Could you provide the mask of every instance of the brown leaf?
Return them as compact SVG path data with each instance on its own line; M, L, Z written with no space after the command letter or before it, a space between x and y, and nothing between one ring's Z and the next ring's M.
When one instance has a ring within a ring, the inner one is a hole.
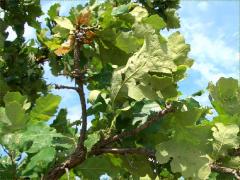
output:
M77 21L77 25L88 25L91 17L91 12L88 10L83 10L81 14L78 16Z
M89 39L93 39L96 34L92 31L87 31L86 34L86 38Z
M74 36L70 35L68 38L68 40L66 42L62 43L60 47L53 52L58 56L61 56L68 53L71 49L74 43Z

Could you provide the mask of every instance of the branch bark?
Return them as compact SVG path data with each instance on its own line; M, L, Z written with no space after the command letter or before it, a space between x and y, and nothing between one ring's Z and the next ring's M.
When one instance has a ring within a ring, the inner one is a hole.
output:
M134 136L143 130L147 128L157 121L160 118L173 111L173 109L171 105L168 105L164 110L160 111L152 116L150 116L146 122L137 128L134 129L130 131L125 131L121 133L110 137L102 141L101 141L99 145L96 146L100 147L103 147L109 144L117 141L123 138L130 137L130 136Z
M108 138L102 141L93 148L89 154L94 155L98 155L104 153L130 154L137 153L152 156L155 154L149 150L136 148L125 148L121 149L113 148L106 148L105 146L111 143L115 142L120 139L135 135L147 128L162 117L169 113L173 111L173 109L171 105L169 105L163 110L159 112L153 116L150 116L146 122L142 125L137 128L130 131L125 131L117 135ZM75 151L69 158L69 159L49 171L49 174L43 179L48 180L56 180L60 177L65 173L65 168L70 169L82 163L85 159L86 155L86 151L83 144L85 140L81 137L85 137L86 129L86 118L85 120L85 124L84 128L83 125L81 131L81 136L79 142L79 143ZM84 122L83 117L86 117L84 112L82 115L82 119ZM82 93L80 97L84 97ZM86 106L82 105L83 109ZM84 102L86 101L82 101L80 102Z
M80 73L82 75L80 76L75 78L75 82L77 85L77 89L70 87L64 86L60 86L61 88L72 89L76 90L79 96L81 105L82 115L81 113L82 121L82 125L80 133L80 135L77 147L75 150L66 161L56 166L48 172L44 178L42 179L47 180L57 180L65 173L65 169L70 169L80 164L85 160L87 151L85 147L84 146L84 142L86 138L87 124L87 116L86 103L84 91L84 87L83 82L84 74ZM75 40L74 51L74 67L76 72L80 72L80 49L81 43L77 40Z
M227 167L224 167L217 164L212 164L211 166L211 170L219 173L229 174L235 176L236 179L239 180L240 180L240 170L235 169Z
M84 89L83 81L84 77L84 74L80 73L82 75L80 76L75 78L75 81L78 86L78 90L77 91L80 98L81 105L82 109L82 127L80 133L79 143L79 147L82 151L84 148L84 142L86 138L87 122L87 116L86 103ZM74 67L76 72L80 71L80 61L79 63L80 57L80 42L77 40L75 40L74 53Z

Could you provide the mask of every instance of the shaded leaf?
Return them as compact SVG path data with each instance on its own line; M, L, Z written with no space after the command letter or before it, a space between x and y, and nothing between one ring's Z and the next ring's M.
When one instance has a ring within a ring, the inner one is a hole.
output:
M27 119L25 115L25 112L21 105L18 102L14 101L9 103L8 103L5 108L6 114L8 118L11 122L12 128L16 129L20 129L20 128L24 127L25 123L26 123Z
M113 15L111 16L116 16L124 14L128 12L129 10L128 9L128 5L121 5L117 7L114 7L111 14Z
M33 170L34 172L41 173L45 170L47 170L48 165L53 161L56 153L54 148L52 147L47 147L42 149L41 150L41 151L37 153L37 154L32 157L31 157L30 161L27 165L23 172L23 174L28 174L28 172Z
M96 133L93 133L89 135L88 136L84 143L85 147L86 147L88 152L90 151L94 144L95 144L100 140L100 136L98 132L94 132Z
M56 3L50 7L48 11L48 16L49 14L50 19L55 20L53 19L57 16L59 16L59 12L61 5L58 3Z

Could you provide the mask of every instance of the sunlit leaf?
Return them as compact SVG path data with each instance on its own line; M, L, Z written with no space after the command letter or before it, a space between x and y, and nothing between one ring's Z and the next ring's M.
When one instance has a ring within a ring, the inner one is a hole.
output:
M73 25L69 19L65 17L55 17L54 19L59 26L65 28L65 29L74 30L74 26Z

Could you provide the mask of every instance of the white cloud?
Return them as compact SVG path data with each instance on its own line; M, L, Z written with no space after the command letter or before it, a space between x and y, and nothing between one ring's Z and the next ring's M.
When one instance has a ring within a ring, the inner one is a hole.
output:
M208 2L206 1L202 1L198 3L197 7L202 11L206 11L208 8Z
M81 107L78 103L78 105L73 106L70 108L68 108L68 113L67 118L70 119L71 122L75 122L73 121L78 120L81 118Z
M208 63L195 63L192 68L194 70L200 73L201 75L201 76L195 83L199 85L200 87L207 84L207 83L211 81L215 83L220 77L230 77L237 78L238 74L236 70L235 74L234 72L230 72L228 73L224 72L220 69L214 66L214 64Z
M17 34L16 33L11 26L8 26L6 30L4 31L7 32L8 32L8 36L6 40L9 41L13 41L17 38Z
M191 50L190 55L194 58L195 62L192 68L195 72L200 73L200 78L196 79L195 83L199 85L202 89L210 81L216 82L221 76L228 77L237 77L239 73L239 54L238 49L234 48L238 42L236 37L236 41L231 43L227 43L228 38L223 35L224 31L220 28L215 27L213 22L206 23L196 18L190 17L192 18L182 18L182 26L181 31L185 37L186 41L191 45ZM219 31L221 33L215 33Z
M220 66L223 68L228 70L229 66L233 67L238 63L237 60L237 51L227 45L223 38L219 37L215 39L212 39L208 36L202 33L195 32L192 36L192 40L191 38L192 43L191 50L192 50L192 54L197 55L198 58L203 62L209 62L209 61L213 64L217 64L215 65Z

